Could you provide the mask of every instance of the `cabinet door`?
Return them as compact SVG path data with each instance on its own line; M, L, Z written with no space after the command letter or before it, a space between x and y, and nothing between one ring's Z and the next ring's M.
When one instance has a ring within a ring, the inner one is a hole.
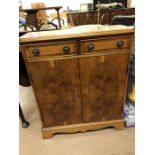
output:
M82 100L83 114L83 118L84 122L91 122L108 120L117 119L121 119L122 117L123 109L123 105L125 92L126 78L127 70L127 66L129 58L129 53L124 53L120 54L110 54L106 55L102 54L99 56L95 55L90 57L86 57L80 58L80 74L81 82Z
M34 89L41 115L43 124L46 127L57 126L73 124L79 123L82 121L81 102L80 85L79 74L78 59L76 58L69 58L67 59L55 59L30 62L28 63L29 67L30 75Z

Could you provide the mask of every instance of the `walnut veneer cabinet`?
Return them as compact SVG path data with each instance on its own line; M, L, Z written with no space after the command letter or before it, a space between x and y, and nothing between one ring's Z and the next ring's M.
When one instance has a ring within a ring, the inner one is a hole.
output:
M125 97L128 68L129 59L132 43L133 33L134 33L133 29L124 29L122 30L117 30L72 34L56 35L56 33L52 35L53 32L35 32L27 34L20 39L20 44L22 48L22 52L27 68L37 103L40 112L40 116L42 123L42 130L43 138L50 138L55 133L70 133L91 131L107 127L114 127L121 130L124 126L123 113L123 106ZM61 33L62 30L56 31Z

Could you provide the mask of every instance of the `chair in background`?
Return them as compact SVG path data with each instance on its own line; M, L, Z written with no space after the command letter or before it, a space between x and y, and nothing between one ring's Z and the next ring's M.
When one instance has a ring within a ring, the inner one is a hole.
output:
M133 26L135 22L135 15L131 15L127 16L123 15L116 15L118 16L114 16L111 21L111 25L120 25Z
M58 17L55 15L51 15L55 17L53 18L52 18L51 22L53 23L56 19L58 22ZM61 25L63 25L64 27L65 23L64 19L60 17L60 21Z

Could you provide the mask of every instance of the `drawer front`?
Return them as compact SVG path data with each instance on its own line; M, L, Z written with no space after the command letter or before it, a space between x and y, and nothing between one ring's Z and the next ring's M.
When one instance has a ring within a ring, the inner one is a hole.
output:
M47 56L51 55L55 56L64 55L76 54L77 53L76 46L76 42L62 42L60 43L45 44L29 45L26 49L26 57L29 58L41 56Z
M111 50L115 50L120 49L118 50L124 49L128 49L130 46L129 42L129 38L113 38L109 39L105 39L91 40L87 40L81 41L82 54L83 53L98 52L108 51Z

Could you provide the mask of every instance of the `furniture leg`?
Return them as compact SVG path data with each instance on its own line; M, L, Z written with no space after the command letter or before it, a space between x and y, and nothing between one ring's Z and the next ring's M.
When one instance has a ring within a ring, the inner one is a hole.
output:
M26 24L24 26L24 30L27 31L28 31L27 29L28 27L32 30L30 31L34 31L32 26L30 26Z
M59 29L61 29L61 25L60 18L59 8L54 10L58 11L57 12L57 16L58 20Z
M54 26L56 30L58 30L58 26L52 22L48 22L47 24L50 24ZM41 29L41 27L45 24L43 23L39 25L39 29Z
M29 126L29 122L26 121L21 107L19 102L19 115L22 122L22 126L23 128L27 128Z
M56 17L52 19L51 22L53 23L54 20L58 20L58 17ZM60 22L61 20L64 26L64 21L61 17L60 20Z
M51 22L49 22L47 23L53 25L56 29L57 31L58 29L57 25Z
M28 11L26 18L26 24L34 27L38 30L39 30L38 23L37 14L38 10L33 11L29 12Z

